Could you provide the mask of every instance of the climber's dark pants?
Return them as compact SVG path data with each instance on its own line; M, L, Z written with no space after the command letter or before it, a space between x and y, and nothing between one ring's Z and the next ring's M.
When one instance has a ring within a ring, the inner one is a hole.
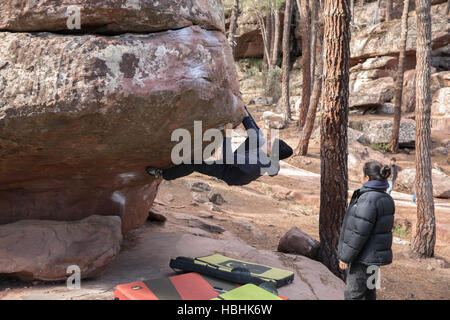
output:
M367 281L370 276L367 272L368 266L360 263L352 262L354 263L350 263L347 271L346 288L344 292L344 296L345 300L376 300L376 289L368 289Z
M167 169L163 170L163 178L166 180L172 180L189 175L194 172L198 172L206 175L215 177L226 182L229 185L245 185L261 176L261 166L257 164L251 165L241 165L219 164L215 163L211 164L203 163L201 164L183 164Z

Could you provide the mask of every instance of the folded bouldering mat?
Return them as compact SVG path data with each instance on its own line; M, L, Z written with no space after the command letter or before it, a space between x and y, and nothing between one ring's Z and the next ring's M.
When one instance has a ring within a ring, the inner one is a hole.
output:
M283 299L272 293L268 291L253 284L246 284L230 291L225 293L220 294L218 297L211 299L214 300L283 300Z
M154 279L145 281L119 285L115 287L114 298L116 300L210 300L218 296L219 292L213 288L213 286L200 275L196 273L187 273L185 274L162 278Z
M208 256L195 258L179 257L170 260L170 267L175 270L181 270L185 272L196 272L201 274L230 282L241 284L254 284L258 286L265 282L274 282L277 288L292 282L294 278L294 273L290 271L259 264L234 259L218 254L214 254Z

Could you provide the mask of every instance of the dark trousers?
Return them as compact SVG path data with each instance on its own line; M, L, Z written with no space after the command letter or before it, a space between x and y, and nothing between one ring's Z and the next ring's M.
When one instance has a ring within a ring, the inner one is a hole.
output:
M367 270L368 266L360 263L350 263L347 272L346 284L346 288L344 292L344 296L345 300L376 300L376 289L369 289L367 282L368 278L372 275L369 273L368 275Z

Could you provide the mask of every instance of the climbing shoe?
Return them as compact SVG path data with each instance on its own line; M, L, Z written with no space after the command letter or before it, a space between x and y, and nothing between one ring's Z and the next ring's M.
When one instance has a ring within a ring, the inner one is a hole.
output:
M149 167L151 166L147 167L146 168L146 172L151 176L157 178L161 178L163 175L163 171L160 169L153 167Z

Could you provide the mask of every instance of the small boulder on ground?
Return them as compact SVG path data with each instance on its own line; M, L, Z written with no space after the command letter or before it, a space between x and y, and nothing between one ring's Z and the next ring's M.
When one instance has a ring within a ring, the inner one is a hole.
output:
M298 254L308 257L312 259L316 259L320 245L320 243L305 233L297 227L293 227L281 238L278 247L278 251L285 253L289 253Z
M82 279L95 277L101 273L104 269L115 257L119 253L122 239L121 226L121 219L116 216L94 216L76 221L24 220L0 226L0 274L7 274L16 276L24 280L35 280L53 281L64 280L72 274L67 274L67 267L74 265L79 267Z
M225 201L222 195L218 192L214 190L211 190L208 195L208 198L210 202L217 205L221 205L225 203Z
M436 169L432 169L433 196L437 198L441 198L450 199L450 179L448 175L441 171ZM402 187L412 192L414 188L414 183L416 171L413 167L410 169L405 169L399 172L398 177L396 182Z
M392 132L393 120L362 120L353 120L349 122L349 126L352 128L363 132L365 142L371 144L390 143ZM411 119L401 119L400 129L399 136L399 144L404 146L414 145L415 139L415 121Z
M269 111L265 111L267 112L264 112L262 117L264 122L264 128L267 129L282 129L286 127L286 120L283 114L280 114Z

